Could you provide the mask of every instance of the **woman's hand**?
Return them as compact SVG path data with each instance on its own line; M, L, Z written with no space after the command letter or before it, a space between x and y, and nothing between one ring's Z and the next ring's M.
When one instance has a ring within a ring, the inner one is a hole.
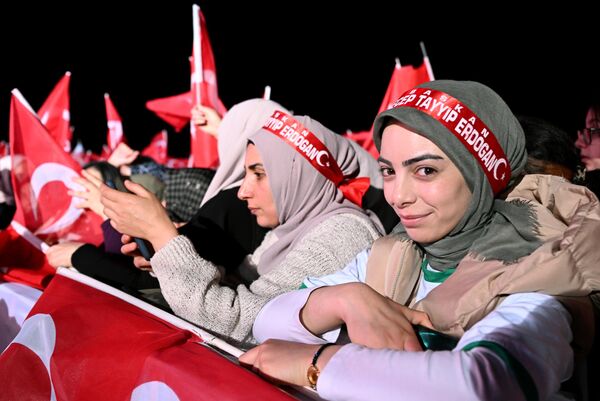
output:
M127 165L132 163L136 159L139 154L139 151L135 151L126 144L122 142L113 150L107 161L107 162L118 168L123 165Z
M432 328L431 322L424 312L416 311L399 304L380 294L364 283L350 283L333 286L320 288L313 291L301 312L301 319L306 328L315 334L319 335L336 327L342 323L346 324L349 336L352 342L372 348L388 348L412 351L420 351L421 347L411 325L418 324Z
M142 186L126 179L125 185L131 194L112 189L105 185L101 185L101 201L104 206L104 212L111 221L111 225L120 233L149 240L157 252L171 239L178 235L176 230L159 200Z
M201 105L202 104L196 104L191 110L191 119L193 124L201 128L205 132L215 137L218 137L218 128L221 122L221 118L215 109Z
M142 256L136 243L130 235L123 234L121 240L123 244L121 248L121 252L126 255L133 257L133 261L135 266L140 269L146 271L152 271L151 263Z
M345 288L344 301L345 306L341 312L342 318L346 324L349 336L352 342L372 348L387 348L411 351L421 351L422 349L412 326L414 324L419 324L429 328L433 327L426 313L414 310L397 303L377 292L367 285L360 283L352 283Z
M50 265L57 268L61 266L66 267L71 267L72 265L71 259L76 250L85 244L84 243L74 242L63 242L54 245L48 248L46 252L46 257Z
M277 383L284 384L293 384L303 386L308 386L307 371L312 361L313 356L320 345L298 343L280 340L271 339L258 346L249 350L239 358L241 364L260 374L260 375ZM340 347L338 346L330 346L325 349L317 361L317 367L322 371L331 357Z
M77 177L73 178L73 181L84 187L85 191L79 191L69 190L68 194L82 199L84 200L75 206L80 209L86 208L91 210L100 216L105 221L107 217L103 212L104 208L100 201L100 197L101 197L99 188L102 183L102 181L95 177L84 169L82 172L83 177Z

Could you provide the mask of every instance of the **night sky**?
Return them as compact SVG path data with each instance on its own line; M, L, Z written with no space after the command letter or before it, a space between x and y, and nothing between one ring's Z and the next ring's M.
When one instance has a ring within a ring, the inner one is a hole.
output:
M591 62L598 52L600 32L589 11L545 10L543 19L539 14L527 15L517 9L494 10L495 15L485 14L478 18L469 18L467 11L457 8L440 9L421 2L426 9L401 5L391 6L372 1L350 8L342 3L289 2L292 12L282 13L281 6L254 2L197 1L204 13L215 56L220 97L227 107L249 98L262 96L265 84L272 87L272 98L298 114L308 114L337 132L368 130L384 95L397 57L405 64L419 64L421 60L420 41L425 42L436 79L476 80L489 85L504 97L515 113L543 117L574 134L583 124L586 105L600 98L600 64ZM103 93L109 93L124 121L125 136L133 147L142 149L165 124L145 108L145 100L178 94L189 89L189 57L192 45L192 2L181 1L123 9L111 2L89 2L74 6L46 3L39 6L28 4L13 5L0 11L0 139L7 139L10 90L18 87L36 111L65 71L71 71L71 121L75 128L75 138L81 139L86 147L98 152L105 139L106 129ZM187 135L169 135L173 154L185 152L189 141ZM327 11L315 4L328 4ZM328 8L337 5L337 11Z

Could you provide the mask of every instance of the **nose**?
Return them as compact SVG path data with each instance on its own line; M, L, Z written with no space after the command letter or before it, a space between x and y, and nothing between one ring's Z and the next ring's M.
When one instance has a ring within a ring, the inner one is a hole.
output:
M240 200L247 200L251 195L251 185L248 181L247 176L247 174L242 181L242 182L238 191L237 195Z
M578 133L578 134L577 138L575 142L575 146L579 149L582 149L588 146L584 143L582 135Z
M397 174L393 184L392 201L393 202L392 206L399 208L404 208L414 203L416 199L416 196L413 185L411 184L410 180L404 179L398 174Z

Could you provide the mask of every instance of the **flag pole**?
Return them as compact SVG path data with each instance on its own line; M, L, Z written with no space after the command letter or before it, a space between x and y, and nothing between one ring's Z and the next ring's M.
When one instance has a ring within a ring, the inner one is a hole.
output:
M200 86L203 81L203 77L201 45L201 30L200 7L194 3L193 8L193 52L194 74L192 81L196 83L194 90L195 104L201 104L201 93Z
M431 81L435 80L435 79L431 65L426 51L425 46L423 41L421 41L420 44L421 49L423 56L423 61L426 65L426 68Z
M264 90L263 99L268 100L270 100L271 92L271 87L268 85L266 85Z

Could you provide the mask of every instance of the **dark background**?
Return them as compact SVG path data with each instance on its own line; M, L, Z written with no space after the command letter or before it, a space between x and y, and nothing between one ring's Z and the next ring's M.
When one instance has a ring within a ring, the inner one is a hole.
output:
M368 129L377 111L392 73L395 57L400 57L403 64L419 64L422 59L419 42L424 40L436 79L477 80L490 86L503 96L515 113L542 116L573 134L583 125L586 106L600 95L600 62L594 61L600 48L600 27L591 11L580 7L575 13L564 8L528 14L514 6L483 5L468 10L456 2L442 9L429 3L392 5L371 1L355 7L333 2L241 3L209 0L197 2L203 11L215 55L220 96L227 107L249 98L262 96L264 85L272 85L272 98L297 113L310 115L336 131ZM165 124L145 108L145 100L182 93L189 88L189 57L192 45L192 1L128 4L113 2L90 2L74 5L47 2L39 5L24 3L2 7L0 14L0 139L8 139L10 89L17 87L36 111L65 71L71 71L71 122L75 129L75 139L80 138L86 147L98 152L106 138L106 126L103 93L108 92L124 121L125 136L134 148L143 148ZM189 139L184 135L169 134L171 155L182 155L188 151Z

